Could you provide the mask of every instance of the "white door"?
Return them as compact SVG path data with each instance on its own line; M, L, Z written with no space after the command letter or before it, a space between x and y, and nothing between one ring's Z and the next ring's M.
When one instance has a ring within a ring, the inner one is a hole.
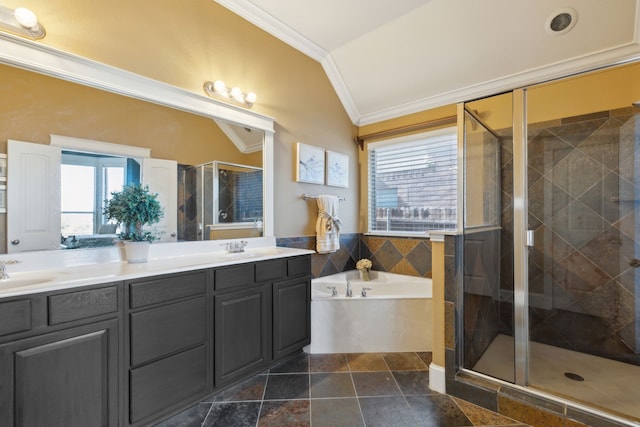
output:
M60 148L47 145L9 140L7 152L7 249L8 253L12 253L36 250L59 249L61 236L61 197L60 190L61 152Z
M160 241L171 242L177 241L177 161L145 158L144 157L142 169L142 181L143 185L147 185L152 193L158 193L158 199L164 211L164 215L158 224L153 225L152 228L160 232Z

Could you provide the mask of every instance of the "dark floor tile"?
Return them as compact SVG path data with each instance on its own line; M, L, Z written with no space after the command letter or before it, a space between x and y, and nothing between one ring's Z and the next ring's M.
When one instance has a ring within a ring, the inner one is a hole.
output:
M429 394L433 394L429 387L429 371L393 371L392 373L401 390L404 395Z
M381 354L377 353L350 353L346 355L349 367L351 371L387 371L389 370Z
M383 354L383 357L388 366L390 370L394 371L405 370L426 370L427 366L417 354L412 352L406 352L402 353L387 353Z
M521 423L510 418L496 413L458 398L452 397L454 401L461 409L464 413L472 422L474 426L512 426L521 425Z
M455 402L452 398L446 395L425 395L423 396L406 396L406 400L411 408L411 411L415 417L419 426L448 427L470 426L474 425Z
M288 399L309 399L309 374L283 374L279 375L275 374L269 374L264 397L265 400Z
M355 392L352 379L350 373L312 373L310 376L310 383L311 381L310 392L311 398L349 397L355 397Z
M311 399L311 422L313 427L364 427L364 421L357 398L343 398L341 399Z
M361 407L364 420L367 427L414 427L418 425L413 415L404 398L400 396L388 396L384 397L375 397L359 398L359 402Z
M345 354L309 354L310 362L310 372L335 372L348 371L349 368Z
M308 400L296 400L292 401L265 401L262 406L257 426L260 427L300 427L311 426L310 409L310 404Z
M418 357L424 362L428 369L429 365L432 363L432 352L417 352Z
M396 383L391 372L353 372L351 373L358 397L367 396L383 396L400 395L401 392Z
M218 394L216 398L216 402L241 401L247 401L262 400L264 393L267 379L267 375L257 375L233 387Z
M301 353L281 363L270 369L269 373L307 373L309 370L309 355L305 353Z
M172 417L154 425L154 427L200 427L211 407L211 403L200 403Z
M203 427L227 427L231 426L238 427L254 427L258 419L261 403L259 402L240 402L236 403L213 403L211 409L203 424Z

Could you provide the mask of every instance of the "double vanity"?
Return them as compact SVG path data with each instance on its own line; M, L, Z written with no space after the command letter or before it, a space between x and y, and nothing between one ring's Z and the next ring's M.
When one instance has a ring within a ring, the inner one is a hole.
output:
M277 247L266 239L249 239L249 246L242 253L228 253L208 242L152 245L151 259L145 264L129 264L119 261L118 248L89 250L70 255L52 253L48 259L45 255L24 254L19 264L6 265L10 278L0 281L0 424L10 426L133 426L150 425L254 374L300 350L310 342L310 305L311 251ZM39 268L24 266L38 258Z

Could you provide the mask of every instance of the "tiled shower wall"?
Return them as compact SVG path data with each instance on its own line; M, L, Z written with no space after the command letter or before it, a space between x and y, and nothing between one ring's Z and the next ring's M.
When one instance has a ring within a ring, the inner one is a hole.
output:
M386 237L375 237L355 233L340 235L340 249L334 253L328 254L312 254L312 273L314 278L354 269L357 261L362 258L367 258L371 260L375 270L421 277L431 277L431 243L429 239ZM277 238L277 245L287 247L315 250L316 240L315 236L303 236L301 237Z
M630 108L569 118L541 124L529 128L528 165L529 228L535 230L535 247L530 250L529 263L530 338L538 342L640 365L640 274L638 258L640 225L639 209L640 189L640 115ZM511 289L513 281L513 248L511 141L506 141L502 147L503 233L501 287ZM512 334L512 307L508 302L502 304L500 328L502 333Z

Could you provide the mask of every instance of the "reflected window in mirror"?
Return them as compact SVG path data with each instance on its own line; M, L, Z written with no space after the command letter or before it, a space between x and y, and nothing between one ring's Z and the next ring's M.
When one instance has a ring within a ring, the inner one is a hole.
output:
M61 167L61 231L63 240L73 236L68 243L72 245L71 241L75 242L79 236L116 234L116 224L109 224L103 212L106 199L110 199L112 192L120 191L125 184L140 182L140 163L133 159L114 156L63 151Z

